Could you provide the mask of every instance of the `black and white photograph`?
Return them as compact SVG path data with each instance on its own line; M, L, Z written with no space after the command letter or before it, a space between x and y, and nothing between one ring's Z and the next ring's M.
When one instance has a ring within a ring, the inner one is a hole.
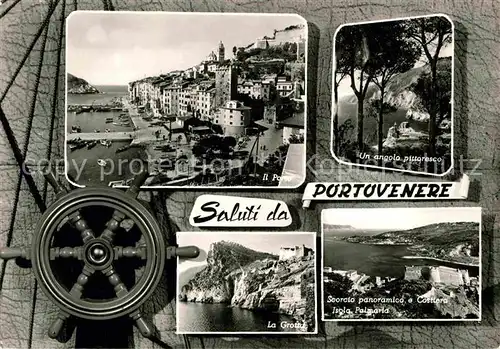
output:
M481 207L448 207L444 208L393 208L327 209L322 211L322 244L323 248L322 277L323 320L350 321L391 320L474 321L481 321Z
M68 16L66 46L66 171L68 180L78 186L101 184L122 187L129 186L134 175L145 169L150 173L143 187L205 187L296 188L305 180L306 79L308 26L304 18L294 14L265 14L77 11Z
M334 36L334 55L332 115L332 138L331 147L333 155L340 163L357 166L426 175L444 176L453 169L453 117L454 27L450 19L444 14L340 25Z
M182 334L214 333L225 334L317 334L316 293L316 233L285 232L180 232L177 234L178 244L196 244L202 251L199 258L192 260L178 259L177 272L177 333Z

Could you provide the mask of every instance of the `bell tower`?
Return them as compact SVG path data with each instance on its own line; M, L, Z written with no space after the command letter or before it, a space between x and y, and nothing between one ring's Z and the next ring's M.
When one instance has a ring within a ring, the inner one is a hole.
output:
M225 57L225 48L221 40L218 47L218 59L219 63L222 63L224 61Z

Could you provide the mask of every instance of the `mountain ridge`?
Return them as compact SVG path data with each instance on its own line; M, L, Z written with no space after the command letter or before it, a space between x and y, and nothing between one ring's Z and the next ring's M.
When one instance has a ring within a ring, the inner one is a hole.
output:
M452 262L479 265L479 222L441 222L427 225L406 230L392 231L369 236L353 236L341 238L349 242L356 243L386 245L408 245L410 250L422 257L442 259Z

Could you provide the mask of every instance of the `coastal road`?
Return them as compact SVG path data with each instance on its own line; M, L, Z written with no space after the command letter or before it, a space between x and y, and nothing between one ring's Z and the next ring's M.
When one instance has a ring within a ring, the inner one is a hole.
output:
M108 140L117 141L130 140L135 138L135 132L131 131L125 131L123 132L102 132L97 133L93 132L83 133L70 133L66 136L68 141L73 140L79 138L85 141L100 140Z

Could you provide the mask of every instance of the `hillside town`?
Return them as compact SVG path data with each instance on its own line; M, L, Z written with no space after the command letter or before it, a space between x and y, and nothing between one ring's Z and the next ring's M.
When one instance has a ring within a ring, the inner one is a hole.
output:
M274 32L274 37L261 37L246 47L233 47L232 51L227 49L222 41L214 42L215 50L200 59L199 64L184 70L174 71L130 82L128 87L131 109L136 109L143 121L156 128L155 150L147 154L156 158L160 157L159 165L167 159L174 164L179 157L192 160L183 168L178 168L174 165L152 169L153 173L164 174L155 178L156 185L179 179L193 183L220 185L251 185L274 186L283 185L284 174L287 160L291 156L296 158L288 160L288 171L302 180L301 166L304 156L305 110L305 78L306 32L302 24ZM288 178L286 185L294 185L293 179Z

